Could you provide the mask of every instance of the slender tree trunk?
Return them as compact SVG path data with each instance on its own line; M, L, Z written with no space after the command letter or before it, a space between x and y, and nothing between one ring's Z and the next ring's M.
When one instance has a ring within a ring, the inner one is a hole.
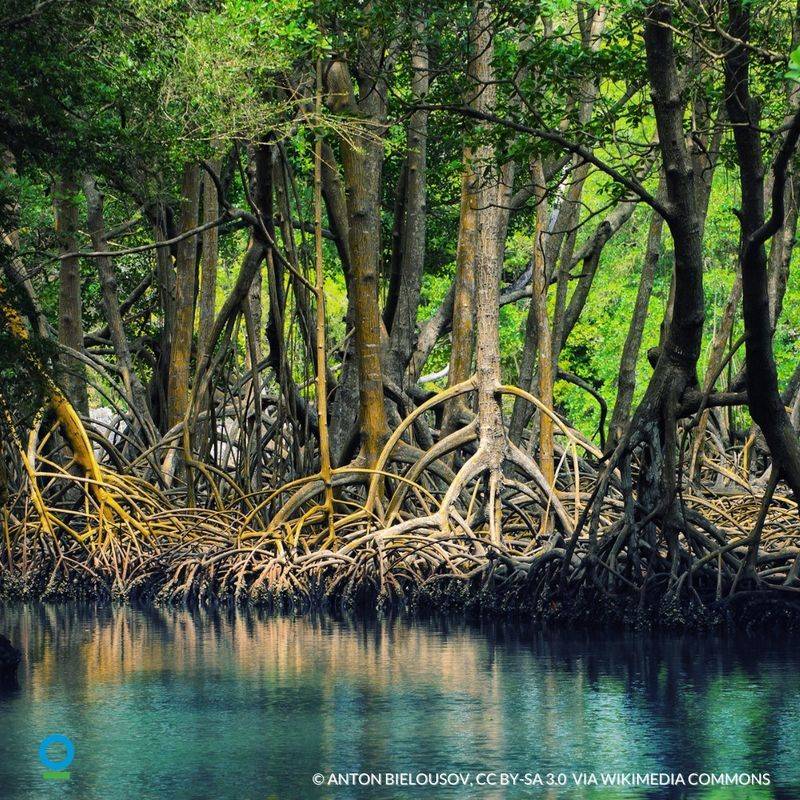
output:
M274 215L274 202L273 195L275 172L275 146L269 146L267 159L264 154L264 148L248 147L250 163L250 176L251 192L255 193L259 192L258 173L269 169L268 181L270 189L267 196L261 197L257 204L262 222L267 229L271 240L275 242ZM262 359L261 335L263 320L262 295L262 272L260 265L253 276L244 303L244 310L251 328L249 336L250 343L246 351L245 365L249 369L255 367ZM285 310L284 273L281 267L275 266L275 279L279 284L275 289L276 314L271 313L268 325L274 328L278 323L277 319L283 320ZM281 329L279 338L283 339L283 330ZM273 287L269 288L272 298ZM256 166L256 158L261 160ZM276 335L274 331L271 335L273 339ZM284 349L282 343L280 349ZM272 312L272 301L270 307Z
M475 303L475 263L477 243L477 196L478 176L473 165L474 155L469 148L464 148L459 225L456 254L456 268L452 299L452 327L448 379L447 386L451 387L467 379L472 372L474 341ZM453 430L464 402L462 398L454 398L445 404L442 428L442 436L446 435Z
M224 331L229 330L236 317L246 305L249 292L265 258L272 258L270 239L274 242L272 206L273 175L272 145L262 144L255 148L249 169L250 173L249 197L253 213L260 221L251 228L249 242L233 287L215 317L208 338L207 350L198 360L194 379L196 402L202 403L209 386L214 363L212 355ZM270 281L270 321L267 327L267 339L269 343L269 365L272 369L290 408L294 409L296 398L290 376L281 367L285 356L279 322L282 318L282 307L280 298L272 303L274 281ZM249 338L251 344L254 338L252 329Z
M499 292L510 197L513 184L513 163L507 163L496 171L490 168L496 158L494 144L484 142L476 150L476 163L489 166L480 177L478 193L478 227L476 257L476 360L477 418L479 439L478 466L488 472L489 537L495 541L499 540L502 525L501 518L500 492L503 480L502 467L506 451L506 438L498 389L501 384L501 361L499 337ZM494 50L491 7L486 0L476 0L472 30L476 56L475 77L481 99L481 107L492 113L496 100L496 89L493 66Z
M197 256L197 236L191 236L179 243L176 261L176 280L175 327L172 339L168 383L168 427L171 428L183 420L188 406L190 366L194 321ZM199 165L187 163L183 171L181 191L180 231L185 232L197 226L199 206Z
M357 358L359 391L359 420L361 439L361 454L368 467L374 464L388 435L388 423L384 405L383 374L381 359L381 321L378 299L380 244L381 179L383 162L383 145L380 137L385 118L385 87L382 81L375 83L369 75L378 71L373 54L365 56L370 62L362 74L357 102L345 63L338 62L329 70L328 78L336 94L350 107L363 117L368 127L340 140L348 216L349 236L348 240L351 271L350 289L353 296L355 353Z
M286 154L282 147L277 147L279 158L275 159L273 171L273 181L277 211L276 217L280 230L284 253L288 263L292 265L293 271L290 275L290 281L294 297L296 314L309 361L316 364L316 348L314 331L316 325L310 304L311 300L309 289L296 275L302 273L304 268L294 238L294 230L292 222L291 197L295 197L291 165L287 160Z
M347 207L344 188L333 149L329 143L322 142L322 193L325 204L328 222L334 237L334 242L338 252L345 278L345 283L349 284L351 271L350 266L349 241L349 223L347 213Z
M391 233L391 253L388 266L388 283L383 313L383 319L387 332L391 332L395 314L400 296L404 240L404 230L406 214L409 151L400 169L395 189L392 232ZM410 127L407 135L410 136Z
M253 341L252 348L248 348L246 362L246 367L254 367L262 360L263 352L261 334L263 322L262 295L262 276L260 268L256 273L249 288L246 303L253 326Z
M579 318L587 301L598 268L601 255L607 242L631 217L636 207L636 202L624 200L597 226L594 233L562 269L571 272L577 265L581 264L581 274L553 332L560 337L559 342L552 345L560 353ZM538 349L536 318L530 312L528 316L517 384L525 390L532 390ZM531 415L531 408L522 398L515 398L509 431L512 442L519 443L524 429Z
M216 311L216 296L219 249L219 236L218 229L215 225L202 233L202 243L201 277L198 301L199 311L197 358L199 362L208 349L208 341ZM203 181L203 223L209 223L219 216L219 200L214 182L206 175ZM222 161L216 159L211 162L212 169L219 175Z
M32 328L40 340L49 339L47 324L30 277L22 261L18 256L19 248L19 216L20 206L16 198L0 207L0 231L2 243L11 249L11 257L1 259L4 271L10 284L14 286L25 296L25 312L31 323ZM6 175L13 180L16 176L16 163L13 154L4 149L1 163Z
M636 367L656 271L660 256L663 225L663 218L653 210L651 217L641 275L633 312L627 336L623 348L618 375L616 399L610 425L607 449L613 450L629 420L636 383ZM664 199L663 177L657 197Z
M718 327L713 337L706 367L706 371L702 387L704 392L711 392L713 388L712 382L723 362L726 348L730 341L742 290L741 271L737 271L735 278ZM688 472L689 481L693 480L696 470L701 463L702 449L705 439L705 435L712 409L705 409L693 433L693 440L692 455Z
M798 225L798 204L800 196L800 174L792 159L787 167L784 198L785 210L783 229L771 240L768 269L768 284L770 315L774 332L782 311L784 295L786 290L791 260L794 249ZM786 124L791 124L792 117L800 106L800 85L793 81L788 81L787 100L791 111L786 120ZM800 1L797 6L793 25L792 50L800 46Z
M452 327L448 382L448 388L461 383L471 375L475 340L476 288L476 274L479 243L479 195L482 189L479 172L481 166L475 160L480 157L469 145L463 148L463 166L459 223L456 254L456 263L452 307ZM469 31L470 51L467 73L470 83L468 104L480 112L489 111L494 102L496 91L491 82L493 71L492 62L494 51L491 33L488 7L478 2L475 7L473 22ZM464 402L459 396L447 402L444 407L442 429L442 437L456 428Z
M149 390L154 417L161 430L165 432L168 426L168 391L171 351L172 343L175 327L175 307L176 295L174 257L174 247L160 247L155 250L156 266L156 281L158 289L162 314L162 324L156 368L151 379ZM158 203L151 211L151 220L155 242L162 242L173 237L175 231L171 211L164 203Z
M532 286L533 292L531 300L532 316L535 320L538 351L538 390L539 398L546 408L553 409L553 390L555 365L552 356L551 332L547 306L549 282L546 272L545 250L546 240L546 187L541 162L537 159L532 166L532 179L537 188L537 211L532 276ZM545 414L541 414L539 421L539 459L542 473L550 486L554 484L554 471L553 458L554 450L552 418Z
M674 315L645 394L615 452L642 445L639 473L636 483L638 505L637 512L649 517L644 529L647 536L654 535L654 520L660 520L672 562L672 576L677 574L679 556L678 533L682 524L682 518L676 505L677 491L676 481L677 423L680 401L687 389L697 385L696 366L701 347L704 315L702 237L694 187L692 161L686 146L683 104L672 27L671 3L655 2L645 12L644 33L648 74L665 179L667 222L674 244Z
M79 352L83 349L82 304L81 292L80 261L76 255L61 259L59 279L59 316L58 337L59 343ZM59 248L62 254L71 253L77 250L78 207L77 202L78 185L72 176L65 176L56 182L54 189L55 221ZM59 378L68 399L81 416L88 417L89 409L85 364L66 352L59 355L60 372Z
M330 144L323 142L321 171L322 193L330 226L341 263L348 294L348 307L345 321L347 337L341 352L342 367L331 408L329 433L332 465L339 466L347 460L353 448L353 442L357 438L359 425L351 410L359 405L359 391L357 361L353 344L354 306L354 294L352 290L352 273L349 240L349 224L346 197L335 154Z
M577 166L565 199L554 222L557 236L563 243L554 248L552 255L546 264L546 272L549 281L552 275L556 272L556 287L552 334L553 362L556 372L560 356L564 325L566 321L565 314L569 285L570 271L580 214L583 189L588 172L588 165ZM550 235L548 242L557 237Z
M564 322L563 311L566 305L569 274L569 263L573 254L577 226L580 220L583 190L589 173L589 165L574 158L573 163L574 168L567 194L553 222L553 230L548 238L548 245L550 252L546 252L546 271L549 281L555 272L560 259L560 267L558 271L552 335L552 372L557 375L562 343L562 334ZM587 14L580 6L578 17L582 38L582 45L588 53L596 53L599 49L607 15L607 6L599 5ZM582 127L588 126L592 118L599 87L596 78L592 77L580 83L577 91L578 121Z
M571 260L570 271L581 263L580 275L563 315L563 324L559 326L560 335L559 350L563 349L585 306L598 269L603 250L607 243L633 215L637 204L629 200L623 200L598 226L593 235Z
M786 210L783 228L772 240L769 256L768 275L768 286L770 317L774 331L782 312L791 261L794 250L798 226L798 194L800 194L800 176L792 163L789 168L789 174L786 185Z
M784 199L786 170L800 135L800 111L794 118L775 164L772 213L769 225L764 222L764 172L760 136L760 104L751 97L749 85L749 51L746 46L738 45L729 49L725 61L726 97L729 117L732 122L740 169L742 208L739 216L743 237L740 260L742 276L743 313L746 336L745 340L748 401L752 417L762 430L777 469L791 488L796 498L800 499L800 445L780 396L773 350L765 241L780 230L784 222ZM739 0L729 0L730 32L739 41L747 43L750 31L750 10Z
M255 227L251 236L251 244L261 243L265 251L269 309L266 326L266 339L269 346L269 363L286 401L292 420L298 420L295 388L288 362L285 337L286 297L284 264L268 242L276 240L274 225L274 187L276 146L271 144L261 144L253 147L250 154L250 184L253 201L266 234L260 225ZM242 302L252 323L254 340L248 360L252 367L253 357L259 359L261 355L260 332L262 321L262 308L261 297L262 289L261 260L252 272Z
M135 422L143 428L144 440L150 444L155 438L155 426L149 409L146 390L134 368L133 361L120 310L115 269L111 257L103 256L94 259L100 280L103 306L127 401L134 412ZM86 175L82 184L87 207L87 220L93 248L98 251L103 251L108 249L105 231L104 212L104 197L92 175Z
M386 374L401 387L416 339L416 327L425 255L426 227L427 135L428 111L418 110L413 113L409 122L404 218L401 230L400 265L397 299L391 322ZM422 101L427 93L429 69L424 24L417 23L417 38L412 53L412 93L416 102Z
M540 258L545 290L544 317L540 302L536 302L536 288L532 288L532 301L528 310L517 384L527 391L533 391L534 376L538 375L536 393L544 392L552 404L552 385L558 373L558 364L568 322L566 311L572 257L581 208L581 199L589 165L574 156L571 170L559 185L554 202L548 205L545 190L547 178L543 163L537 171L540 177L531 179L533 197L537 197L536 222L539 232L535 248L538 252L531 261L532 267L537 266L536 257ZM587 52L596 52L599 47L607 12L603 5L585 15L583 6L578 8L578 22L581 33L582 45ZM579 125L586 126L591 120L598 91L596 79L590 78L579 83L575 97L570 97L567 106L571 109L577 106ZM532 413L530 404L518 396L514 403L509 431L511 441L518 443ZM552 423L543 417L544 428L539 429L540 445L545 447L545 462L553 460L547 455L551 448L547 443L552 440ZM555 276L556 282L555 306L551 325L547 317L546 289ZM542 336L546 338L548 363L542 376ZM579 289L590 286L593 275ZM599 249L597 259L588 263L596 268L599 257Z

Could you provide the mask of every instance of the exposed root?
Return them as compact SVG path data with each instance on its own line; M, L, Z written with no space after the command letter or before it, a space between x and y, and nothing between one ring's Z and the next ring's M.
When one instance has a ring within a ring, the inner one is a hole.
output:
M67 416L77 427L65 431L64 416L56 416L69 460L53 451L53 431L35 441L33 449L11 439L20 478L6 502L0 546L0 590L5 595L53 599L80 596L190 603L233 601L307 606L342 602L371 608L394 605L505 609L544 618L658 620L670 624L709 624L736 618L768 600L771 608L793 615L800 604L800 542L796 504L775 484L759 491L730 457L715 459L709 445L698 479L714 479L716 492L703 491L701 483L682 485L666 523L633 508L630 481L642 464L620 450L616 463L598 471L599 452L553 414L558 441L555 486L549 486L532 454L508 442L497 470L486 470L486 455L473 422L421 452L406 439L416 418L452 396L474 391L468 381L411 412L390 438L373 469L356 464L332 470L328 482L319 474L291 480L268 493L229 492L227 507L184 508L142 476L114 471L97 463L81 420ZM529 395L504 387L497 392L526 396L540 413L549 413Z

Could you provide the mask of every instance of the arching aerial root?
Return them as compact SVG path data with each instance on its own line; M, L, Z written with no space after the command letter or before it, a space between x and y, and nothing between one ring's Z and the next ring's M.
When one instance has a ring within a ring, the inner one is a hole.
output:
M579 519L594 496L599 472L590 462L600 454L557 418L558 443L555 487L543 483L535 460L525 449L508 444L500 482L487 481L475 426L469 424L422 452L404 438L416 416L446 398L438 396L398 426L373 469L355 464L331 472L332 510L325 500L328 487L319 474L293 481L269 493L244 495L228 509L176 508L172 500L142 478L74 462L57 464L44 449L15 446L25 478L5 504L0 541L0 593L13 596L56 598L79 596L195 603L226 601L311 605L346 602L367 606L499 607L542 618L561 616L577 619L658 617L661 621L690 624L722 621L748 604L794 612L800 602L800 541L796 505L776 487L773 497L744 489L745 477L739 474L721 497L688 485L682 492L671 527L677 534L673 553L660 529L645 534L647 521L632 513L623 470L611 476L602 497L594 497L595 535L579 532L573 548L568 547ZM457 454L455 473L441 468L451 454ZM496 508L503 528L494 530L490 507ZM457 390L472 391L470 381Z

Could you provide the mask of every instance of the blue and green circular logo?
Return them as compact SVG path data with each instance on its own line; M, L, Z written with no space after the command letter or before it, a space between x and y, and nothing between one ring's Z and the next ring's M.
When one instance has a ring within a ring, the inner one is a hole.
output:
M75 748L73 743L65 734L50 734L41 741L38 751L39 759L46 770L42 776L47 780L66 780L70 778L70 773L68 769L75 757Z

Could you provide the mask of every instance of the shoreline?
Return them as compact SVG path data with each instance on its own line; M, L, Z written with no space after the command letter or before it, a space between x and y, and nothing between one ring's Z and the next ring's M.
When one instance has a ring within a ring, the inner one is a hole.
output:
M440 615L472 622L494 622L546 629L647 632L681 632L713 635L721 632L748 635L800 630L800 597L771 588L745 589L723 600L702 603L691 597L680 600L663 596L652 598L643 605L637 593L609 595L580 589L574 597L560 597L556 594L534 594L522 583L511 586L493 585L473 586L446 575L426 586L407 586L401 595L390 596L375 592L374 575L345 591L332 590L333 577L314 583L311 593L261 589L236 595L231 592L189 592L182 598L170 593L169 578L150 576L141 586L123 594L72 573L42 587L43 570L22 580L4 570L0 575L0 608L30 603L53 604L61 606L88 604L105 607L172 608L193 611L216 609L252 609L278 615L351 615L367 618L406 616L422 620ZM205 576L197 575L201 586Z

